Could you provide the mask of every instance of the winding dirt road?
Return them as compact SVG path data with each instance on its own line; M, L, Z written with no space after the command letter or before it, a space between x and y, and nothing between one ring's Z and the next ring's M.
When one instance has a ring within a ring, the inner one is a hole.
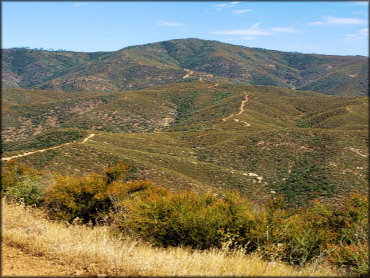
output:
M249 95L246 93L245 92L244 100L242 100L239 110L240 111L236 114L232 114L227 117L223 118L222 121L225 121L234 116L240 115L244 112L244 108L245 104L249 101ZM241 122L245 124L246 126L250 126L250 124L244 121L239 121L238 119L234 119L234 121L239 122Z
M89 139L95 136L95 134L91 134L83 140L81 144L82 144L86 143Z
M183 77L183 79L189 78L187 77L191 77L189 76L193 74L193 71L192 71L188 69L184 69L185 72L186 70L187 74L186 73Z
M71 141L73 142L70 142L55 146L38 150L24 153L22 154L16 155L9 157L3 157L2 156L1 161L8 161L13 159L22 157L30 155L35 153L39 153L44 152L48 150L56 149L61 147L69 145L75 142L76 141ZM82 144L86 143L89 139L93 137L96 134L91 134L85 138L84 139L81 143Z

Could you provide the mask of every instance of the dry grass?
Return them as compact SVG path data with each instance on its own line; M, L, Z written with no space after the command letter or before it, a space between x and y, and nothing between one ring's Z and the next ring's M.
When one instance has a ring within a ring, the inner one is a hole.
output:
M2 239L7 243L19 246L33 254L60 261L74 269L83 269L91 275L104 274L115 276L183 276L197 275L220 276L226 275L249 276L339 276L341 273L321 263L317 263L301 268L291 266L278 262L266 262L256 255L245 255L217 250L201 251L196 251L183 248L170 248L166 249L154 248L146 244L130 239L122 239L113 236L108 227L91 227L75 225L65 225L61 223L48 221L42 211L17 204L8 204L2 200Z

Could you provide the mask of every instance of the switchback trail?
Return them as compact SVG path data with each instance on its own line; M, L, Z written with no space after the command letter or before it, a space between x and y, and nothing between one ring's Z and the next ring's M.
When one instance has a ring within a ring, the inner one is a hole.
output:
M16 155L9 157L2 157L1 159L2 161L6 161L13 160L11 159L27 156L36 153L40 153L45 151L59 148L63 146L66 146L70 144L76 142L74 141L72 142L70 142L55 146L38 150L24 153L22 154ZM93 137L96 134L91 134L85 138L84 139L81 143L82 144L86 143L89 139Z
M189 78L188 77L193 74L193 71L192 71L188 69L184 69L185 72L186 70L187 74L186 73L183 77L183 79Z
M249 100L249 95L246 93L245 92L244 100L242 100L239 110L240 111L236 114L232 114L227 117L223 118L222 121L225 121L230 118L234 116L236 116L242 114L244 111L245 102L246 104ZM240 121L240 122L241 122L245 124L246 126L250 126L250 124L244 121ZM233 120L238 122L239 122L239 121L240 120L235 119Z

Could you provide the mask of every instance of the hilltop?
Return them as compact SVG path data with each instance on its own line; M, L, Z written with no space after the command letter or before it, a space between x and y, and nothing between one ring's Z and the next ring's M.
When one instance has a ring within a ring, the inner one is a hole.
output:
M368 58L357 56L338 56L311 54L304 54L238 46L219 42L196 39L178 39L143 45L127 47L117 51L88 53L64 51L47 51L15 48L2 50L2 67L3 71L2 84L4 88L26 88L71 91L110 92L142 89L158 85L182 81L201 80L228 82L236 84L264 85L315 91L331 95L368 95L367 79L368 67Z

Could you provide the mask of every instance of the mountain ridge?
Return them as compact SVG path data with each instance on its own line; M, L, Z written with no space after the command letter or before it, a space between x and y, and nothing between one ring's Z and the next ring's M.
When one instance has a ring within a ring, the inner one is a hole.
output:
M113 52L92 52L48 51L24 49L9 49L2 50L3 57L2 61L3 73L2 84L4 88L14 87L70 91L108 92L137 89L175 82L183 81L188 69L194 72L189 79L221 81L239 84L264 85L278 86L288 88L310 90L326 94L341 95L368 95L367 79L368 65L368 58L359 56L344 56L313 54L306 54L232 45L216 41L212 41L190 38L170 40L128 47Z

